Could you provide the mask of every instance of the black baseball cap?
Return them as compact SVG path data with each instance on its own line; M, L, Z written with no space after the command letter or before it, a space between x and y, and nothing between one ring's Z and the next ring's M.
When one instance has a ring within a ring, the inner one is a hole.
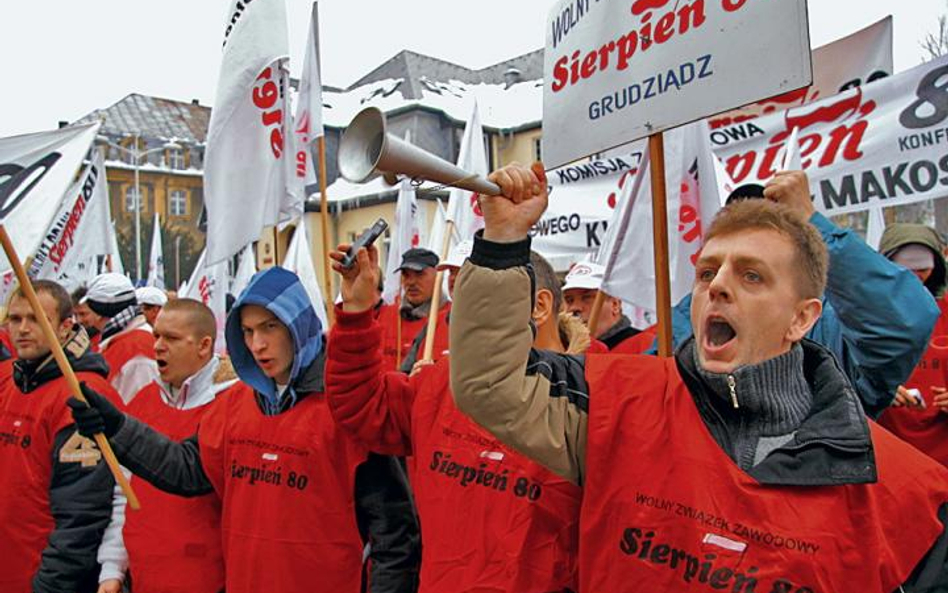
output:
M403 253L401 264L396 271L408 270L417 271L422 271L428 268L433 268L437 266L439 262L439 258L433 251L422 248L413 248Z

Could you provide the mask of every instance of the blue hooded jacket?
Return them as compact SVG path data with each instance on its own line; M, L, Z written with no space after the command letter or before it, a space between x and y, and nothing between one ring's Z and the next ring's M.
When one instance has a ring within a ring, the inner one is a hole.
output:
M294 356L290 374L290 386L286 393L295 404L296 396L293 386L303 371L313 364L322 350L322 327L309 298L297 275L283 268L273 267L256 274L238 298L226 321L225 332L227 346L233 366L240 380L249 385L258 393L268 415L278 414L282 407L275 381L267 376L256 363L251 353L244 342L240 319L240 311L244 305L256 305L264 307L289 329L294 345Z

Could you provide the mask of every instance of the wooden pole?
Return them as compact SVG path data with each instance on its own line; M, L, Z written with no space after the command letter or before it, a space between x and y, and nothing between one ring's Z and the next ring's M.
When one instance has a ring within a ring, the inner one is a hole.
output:
M590 338L597 339L596 330L601 315L601 311L605 298L605 293L600 289L597 293L593 304L588 322L588 327Z
M80 385L70 365L47 316L41 305L23 266L20 261L4 225L0 225L0 243L17 277L22 294L26 297L40 326L46 341L74 397L83 402L88 403L82 393ZM113 475L126 497L130 507L135 510L141 508L138 499L125 476L104 434L96 433L94 438Z
M324 288L328 321L331 327L334 322L334 314L331 270L329 255L330 249L328 211L328 201L326 181L327 174L326 163L326 157L325 136L320 136L317 140L318 163L319 169L319 181L321 196L321 227L323 255Z
M400 289L395 301L396 327L396 364L395 371L400 371L402 360L402 319L400 311L401 299L401 289Z
M440 311L439 305L441 298L444 271L440 270L436 273L434 289L430 306L422 361L431 361L432 359L438 320ZM439 261L443 261L447 258L451 240L454 230L454 220L448 220L445 225L443 243Z
M656 306L658 317L658 353L660 357L670 357L672 353L671 300L670 287L668 233L663 134L659 133L649 136L650 173L652 194L653 240L655 279L656 285Z

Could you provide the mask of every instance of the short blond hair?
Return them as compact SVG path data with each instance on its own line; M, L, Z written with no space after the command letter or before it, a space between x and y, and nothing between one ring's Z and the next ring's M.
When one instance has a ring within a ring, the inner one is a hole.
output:
M818 230L797 212L782 204L765 199L749 199L731 203L722 209L714 218L704 237L705 244L714 238L729 235L746 230L772 230L780 233L790 240L795 249L796 286L799 293L803 298L820 298L825 290L829 261L827 248Z

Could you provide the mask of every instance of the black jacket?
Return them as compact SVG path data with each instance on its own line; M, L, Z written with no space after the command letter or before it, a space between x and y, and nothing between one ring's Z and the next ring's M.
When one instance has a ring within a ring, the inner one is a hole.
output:
M418 524L405 475L396 459L371 454L356 470L355 487L356 521L363 540L371 545L369 557L371 561L371 593L411 593L417 589L420 558L420 538ZM136 475L147 480L161 490L180 496L198 496L213 492L213 487L202 466L198 438L194 435L180 442L175 442L132 417L127 416L121 430L111 439L120 462ZM297 394L297 403L312 393L322 392L325 357L322 353L301 375L293 386ZM281 413L292 413L293 405L288 404ZM258 407L264 411L258 394Z
M51 453L52 465L49 492L49 502L54 521L54 527L42 556L39 568L33 580L33 589L35 593L94 592L98 589L99 566L96 559L103 534L111 518L114 480L104 460L89 468L79 463L64 463L60 461L60 453L65 443L76 434L76 426L70 425L55 434ZM61 372L51 355L45 359L36 361L18 360L14 362L13 378L16 390L28 397L40 387L52 381L63 381ZM89 350L88 336L80 328L63 347L74 371L95 373L103 377L108 376L108 368L103 357Z

